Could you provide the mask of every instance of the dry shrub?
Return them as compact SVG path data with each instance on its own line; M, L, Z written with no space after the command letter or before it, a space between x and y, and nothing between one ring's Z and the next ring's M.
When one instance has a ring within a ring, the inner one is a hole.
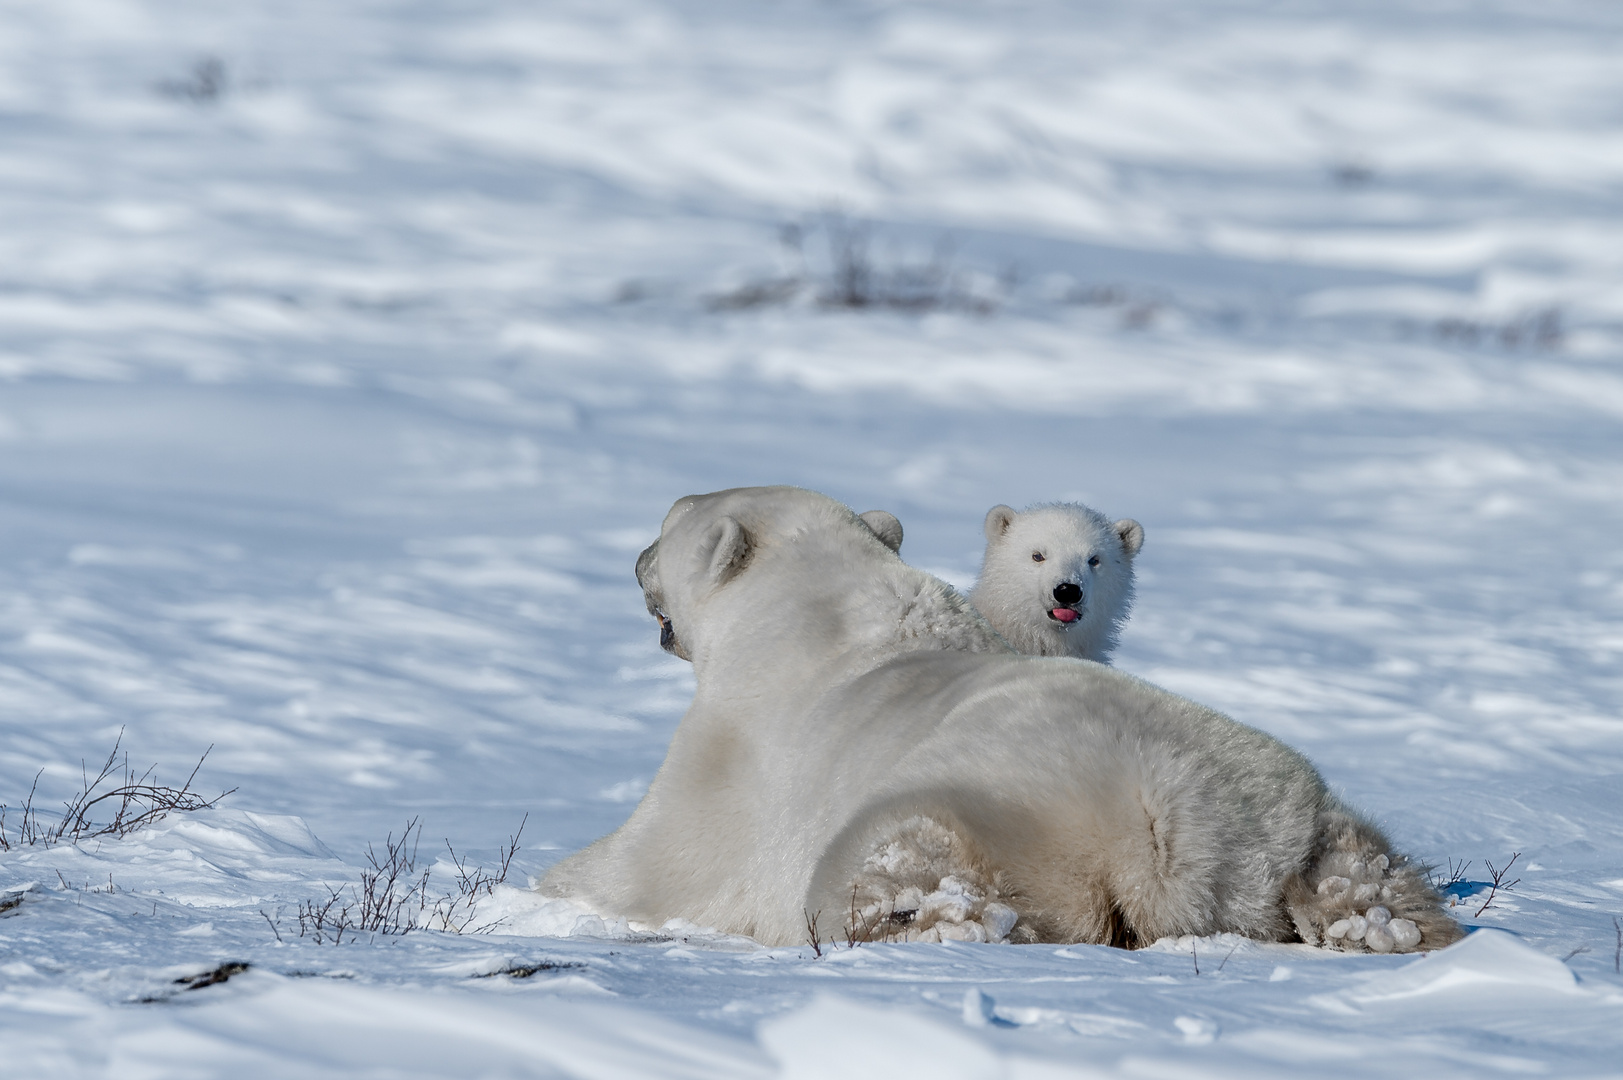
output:
M369 843L367 850L367 867L362 870L358 883L329 889L325 899L301 901L298 912L300 935L321 943L341 944L364 934L400 935L424 928L459 933L491 933L501 921L475 925L477 898L493 894L495 887L507 879L528 815L500 852L500 864L494 873L477 866L470 870L466 859L457 855L447 838L446 842L452 865L456 868L455 891L436 894L430 890L432 868L416 869L422 828L416 816L408 821L398 842L390 832L380 853Z
M213 745L203 752L184 784L178 788L158 783L155 764L137 776L129 763L127 752L121 752L123 728L97 775L92 779L82 761L82 785L64 804L64 811L54 824L44 821L34 801L41 769L20 809L21 818L14 836L8 831L7 818L11 807L0 803L0 852L18 847L49 846L61 843L77 844L87 839L120 838L157 823L170 814L210 809L237 789L233 788L209 798L191 788ZM108 813L112 816L98 821L96 816Z

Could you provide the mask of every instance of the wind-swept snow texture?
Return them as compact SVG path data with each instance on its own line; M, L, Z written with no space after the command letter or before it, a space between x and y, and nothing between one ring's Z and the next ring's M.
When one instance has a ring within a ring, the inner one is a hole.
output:
M1062 1077L1618 1075L1623 1053L1623 979L1615 969L1623 864L1623 14L1610 4L701 2L235 2L58 0L0 7L0 801L56 807L123 733L134 763L175 784L212 743L199 783L226 803L123 839L0 854L0 1076ZM297 905L356 877L368 846L420 816L423 867L455 848L485 868L528 812L512 885L621 823L654 771L693 686L686 666L660 652L630 569L671 501L691 491L796 483L902 518L908 560L968 585L988 506L1074 499L1145 523L1137 605L1114 662L1296 744L1409 852L1471 866L1449 890L1472 937L1429 958L1354 957L1213 938L1141 950L940 944L770 950L687 927L631 929L498 888L471 929L320 944L298 936ZM1519 883L1484 911L1487 871L1517 851ZM222 983L176 983L226 962L250 964Z

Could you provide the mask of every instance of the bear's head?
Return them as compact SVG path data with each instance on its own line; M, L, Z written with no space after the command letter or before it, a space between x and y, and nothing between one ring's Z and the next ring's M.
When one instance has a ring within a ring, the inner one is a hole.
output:
M1080 504L1048 504L1019 513L1007 506L995 506L984 519L987 545L981 576L970 597L980 611L1019 651L1036 655L1073 656L1106 661L1131 604L1133 584L1132 563L1145 538L1141 524L1129 518L1112 523L1098 512Z
M691 662L711 642L738 633L777 636L840 606L818 601L841 587L859 588L865 559L893 562L904 532L898 519L884 510L857 515L827 496L789 486L734 489L679 499L665 518L659 538L639 555L635 573L649 611L659 623L661 648Z

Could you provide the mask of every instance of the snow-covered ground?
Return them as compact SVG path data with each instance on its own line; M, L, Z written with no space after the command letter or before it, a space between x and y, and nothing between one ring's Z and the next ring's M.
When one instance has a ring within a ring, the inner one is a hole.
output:
M1623 10L1603 4L731 2L249 2L56 0L0 11L0 803L58 806L122 735L133 762L176 784L212 743L198 783L227 800L125 839L0 853L0 1076L989 1076L1616 1075L1622 1070L1623 673ZM686 666L658 651L630 566L678 495L754 483L798 483L903 519L906 558L961 585L973 580L989 505L1077 498L1146 524L1139 599L1118 664L1286 738L1423 860L1472 864L1452 891L1474 936L1431 958L1353 957L1217 937L1147 949L929 945L769 950L686 926L645 933L541 905L522 880L622 822L656 768L693 685ZM299 935L298 906L356 879L368 849L418 817L433 889L455 889L442 839L487 869L528 814L513 872L460 934L431 931L321 943ZM1519 852L1516 886L1481 913L1487 868ZM251 965L222 984L176 983L226 962Z

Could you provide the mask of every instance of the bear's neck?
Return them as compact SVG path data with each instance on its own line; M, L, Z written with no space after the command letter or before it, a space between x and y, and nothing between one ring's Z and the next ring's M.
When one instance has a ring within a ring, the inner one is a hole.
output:
M739 593L712 617L720 629L693 660L701 697L758 693L789 694L806 685L826 686L856 676L894 657L920 651L1012 652L1007 644L963 596L935 577L895 560L879 574L867 574L843 589L839 563L801 577L801 582L818 584L799 596L768 598Z

